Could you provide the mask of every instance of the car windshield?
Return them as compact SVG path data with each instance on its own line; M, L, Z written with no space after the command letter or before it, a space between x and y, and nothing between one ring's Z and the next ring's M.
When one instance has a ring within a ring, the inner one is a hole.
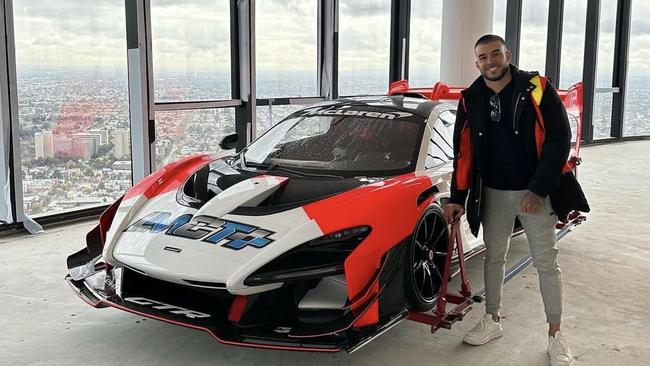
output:
M414 170L424 127L424 118L411 113L367 106L336 106L310 108L296 113L279 123L245 149L244 160L246 165L255 166L280 166L300 170L310 170L322 172L335 172L339 175L348 176L366 175L383 176L400 174Z

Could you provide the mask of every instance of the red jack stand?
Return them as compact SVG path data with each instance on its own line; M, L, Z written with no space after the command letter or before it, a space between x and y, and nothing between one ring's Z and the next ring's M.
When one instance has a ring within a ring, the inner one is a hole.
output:
M450 329L453 323L462 320L467 313L471 310L472 301L471 296L470 284L466 276L465 261L458 220L451 225L446 258L442 278L447 280L442 281L435 310L432 314L419 312L410 313L408 319L418 322L431 325L431 332L433 333L441 328ZM461 288L459 293L448 292L448 281L451 271L451 262L455 247L457 249L459 264L459 270L461 278ZM447 303L457 304L451 311L447 312Z

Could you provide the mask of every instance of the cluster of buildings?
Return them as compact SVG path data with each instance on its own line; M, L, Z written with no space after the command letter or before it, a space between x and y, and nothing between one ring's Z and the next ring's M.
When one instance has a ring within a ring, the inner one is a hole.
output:
M97 153L100 147L108 143L108 131L104 130L85 130L85 131L72 134L68 136L60 134L56 134L52 131L47 131L35 132L34 137L35 159L44 158L57 157L82 159L87 160ZM116 158L126 157L130 156L130 136L128 130L119 130L115 132L113 139L114 147L114 154Z

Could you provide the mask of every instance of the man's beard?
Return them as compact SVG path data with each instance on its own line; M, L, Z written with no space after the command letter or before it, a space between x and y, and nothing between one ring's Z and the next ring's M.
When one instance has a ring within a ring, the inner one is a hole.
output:
M494 77L489 77L487 74L487 72L483 73L482 74L483 77L488 80L493 82L501 80L506 74L509 70L509 64L507 64L500 70L502 70L500 74L498 76Z

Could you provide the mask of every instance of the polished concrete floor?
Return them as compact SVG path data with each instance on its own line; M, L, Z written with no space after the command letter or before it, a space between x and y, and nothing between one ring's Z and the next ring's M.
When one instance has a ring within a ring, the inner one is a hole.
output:
M530 265L504 287L504 334L502 338L482 347L471 347L461 343L462 336L483 312L480 305L452 329L430 334L428 326L405 321L354 354L318 354L250 349L221 345L204 333L142 318L110 308L99 310L90 308L72 293L63 279L66 273L65 260L67 255L83 246L85 233L94 225L90 221L47 229L45 234L34 236L23 234L0 237L0 365L266 365L548 365L545 352L546 334L542 304L538 289L536 270ZM580 179L591 203L592 211L587 222L577 228L560 242L560 260L563 271L565 312L563 328L573 350L577 365L650 365L650 223L650 140L590 147L583 150L584 163L580 168Z

